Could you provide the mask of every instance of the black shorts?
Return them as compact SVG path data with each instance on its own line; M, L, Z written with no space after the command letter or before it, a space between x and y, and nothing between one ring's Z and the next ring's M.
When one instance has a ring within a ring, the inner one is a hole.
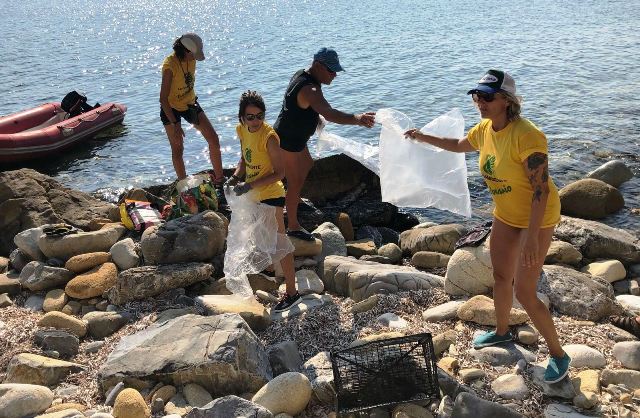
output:
M281 197L277 198L273 198L262 200L261 203L265 204L270 206L283 208L285 205L285 199L284 197Z
M188 122L193 125L198 125L198 115L203 111L197 101L193 105L188 105L188 109L184 111L179 111L173 108L172 109L176 122L180 122L182 116ZM167 117L163 109L161 107L160 117L163 125L167 125L171 123L171 122Z
M305 148L309 139L294 138L280 137L280 148L286 151L291 152L302 152Z

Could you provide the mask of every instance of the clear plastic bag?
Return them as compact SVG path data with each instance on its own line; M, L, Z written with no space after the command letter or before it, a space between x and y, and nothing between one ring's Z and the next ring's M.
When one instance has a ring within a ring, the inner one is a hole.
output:
M403 135L406 130L413 128L413 123L409 117L393 109L381 109L376 114L376 121L383 125L380 137L380 176L382 200L401 207L413 207L417 208L434 207L450 211L467 217L471 217L471 207L467 179L467 169L464 153L455 153L409 139ZM435 136L456 139L461 139L464 135L464 119L459 109L455 108L425 125L420 131Z
M469 217L471 216L470 196L467 181L467 169L464 153L454 153L423 143L408 139L404 135L405 131L414 127L412 120L401 112L386 107L376 112L376 121L383 125L378 146L364 144L327 132L322 122L318 127L318 152L330 151L343 153L360 162L380 177L382 200L400 207L410 207L419 208L434 207ZM421 132L440 137L460 139L464 136L464 119L459 109L455 108L435 119L421 129Z
M225 195L232 214L228 229L227 242L227 249L225 254L223 271L225 275L227 289L233 293L245 297L251 297L253 293L247 275L260 272L270 265L279 261L288 254L294 251L294 247L286 235L279 233L275 207L256 202L249 193L241 196L236 196L230 188L224 188Z
M373 146L344 138L326 131L324 118L320 120L316 134L318 135L317 146L317 152L340 152L358 161L375 173L379 175L379 150L377 146Z

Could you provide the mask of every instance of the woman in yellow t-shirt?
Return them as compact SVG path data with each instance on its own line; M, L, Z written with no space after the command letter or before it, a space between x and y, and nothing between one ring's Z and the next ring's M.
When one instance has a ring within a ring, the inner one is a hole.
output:
M241 158L234 173L225 186L233 187L235 194L239 196L251 191L258 202L275 207L280 239L288 239L285 233L283 210L285 203L285 191L282 181L285 172L279 138L276 132L268 123L264 122L266 108L263 98L255 91L249 90L241 95L238 116L240 123L235 128L241 143ZM286 311L301 301L301 297L296 289L293 253L289 253L280 261L285 278L286 292L283 297L273 309L274 312Z
M204 137L208 144L209 152L214 174L214 183L221 184L223 180L222 162L218 135L204 112L198 103L194 88L195 80L196 61L204 61L203 44L201 38L193 33L187 33L174 41L173 48L174 52L165 58L162 67L162 80L160 94L161 111L160 116L168 137L171 147L173 164L178 180L185 178L186 174L183 157L184 148L183 144L185 133L181 126L181 118L192 124Z
M490 69L470 92L480 112L482 120L468 132L466 137L460 140L436 137L423 134L415 129L407 131L405 136L454 152L469 152L479 150L480 171L489 189L495 204L494 217L490 239L490 249L494 281L493 295L496 312L496 330L481 335L474 340L474 347L478 348L508 342L513 339L508 327L514 285L515 295L547 342L551 356L543 379L548 383L554 383L563 379L568 373L570 359L561 346L551 315L536 293L537 284L553 234L555 225L560 221L560 202L557 189L548 173L548 153L546 137L534 124L520 116L520 101L516 94L515 81L507 72Z

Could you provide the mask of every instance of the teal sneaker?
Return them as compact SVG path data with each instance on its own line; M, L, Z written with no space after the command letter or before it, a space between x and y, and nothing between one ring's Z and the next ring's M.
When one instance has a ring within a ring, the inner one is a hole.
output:
M473 342L473 347L477 349L503 343L509 342L513 340L513 337L509 330L505 335L497 335L495 331L489 331L475 338Z
M562 380L568 374L569 370L569 366L571 359L566 352L563 357L559 358L551 356L549 360L544 376L544 382L550 384L556 383Z

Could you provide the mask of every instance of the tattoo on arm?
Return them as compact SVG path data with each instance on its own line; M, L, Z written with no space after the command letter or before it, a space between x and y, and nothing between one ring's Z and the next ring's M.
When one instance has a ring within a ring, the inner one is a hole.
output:
M542 153L537 152L532 154L527 158L526 165L527 176L533 189L532 201L536 201L540 202L544 192L548 192L548 164L547 155Z

